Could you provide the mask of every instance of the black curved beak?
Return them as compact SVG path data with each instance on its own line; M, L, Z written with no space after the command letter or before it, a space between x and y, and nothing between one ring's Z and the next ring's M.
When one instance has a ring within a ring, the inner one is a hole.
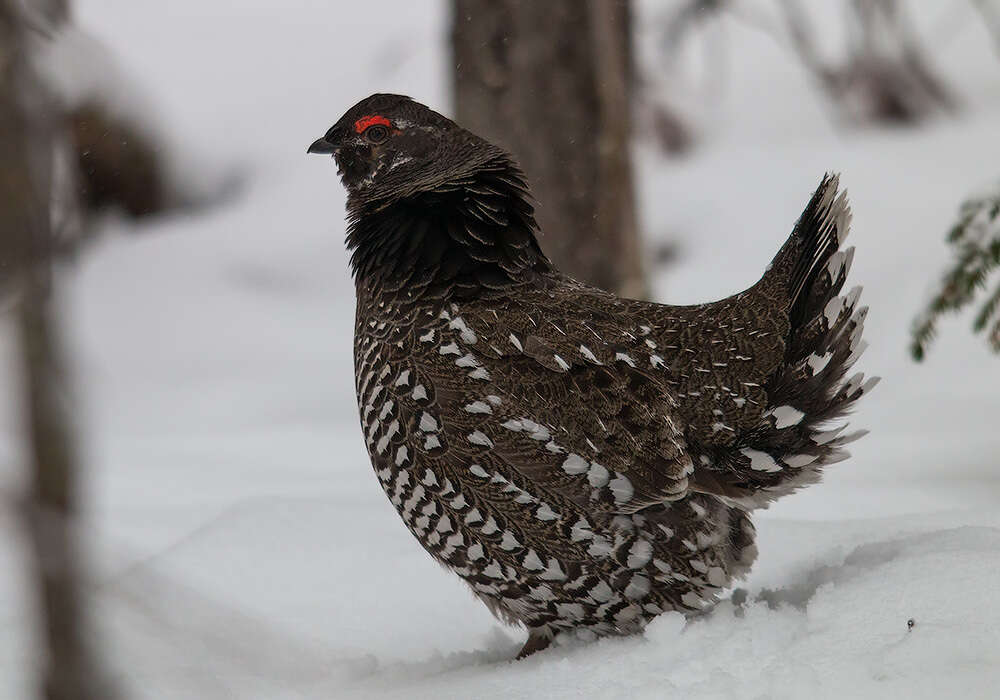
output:
M307 153L312 154L324 154L328 155L333 154L338 150L337 146L326 139L326 137L321 137L312 143L307 150Z

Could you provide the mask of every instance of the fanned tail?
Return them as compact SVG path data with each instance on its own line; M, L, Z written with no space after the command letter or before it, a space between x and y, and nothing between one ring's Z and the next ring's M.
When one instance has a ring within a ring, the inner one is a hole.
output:
M863 436L867 431L843 432L847 424L830 424L850 411L854 402L873 388L880 378L857 373L847 378L847 373L867 347L861 336L868 307L859 305L861 286L841 294L853 260L854 248L840 249L848 234L851 214L845 193L838 193L839 176L826 175L796 225L791 237L775 258L770 270L787 280L790 301L784 363L766 386L768 405L757 428L740 437L737 458L729 466L732 472L713 489L744 507L764 507L777 498L819 480L823 466L848 458L844 446Z

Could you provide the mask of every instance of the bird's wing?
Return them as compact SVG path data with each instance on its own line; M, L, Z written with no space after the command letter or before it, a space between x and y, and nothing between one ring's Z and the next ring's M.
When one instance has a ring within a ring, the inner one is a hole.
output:
M588 309L560 304L568 290L559 289L554 297L536 290L523 297L459 306L443 312L446 329L425 348L416 348L416 360L425 382L434 386L436 409L444 418L451 462L461 463L480 479L495 481L499 495L548 503L547 497L567 499L595 511L626 513L685 496L692 465L684 445L683 430L670 390L657 376L659 368L645 357L643 366L630 350L635 340L624 337L611 309Z

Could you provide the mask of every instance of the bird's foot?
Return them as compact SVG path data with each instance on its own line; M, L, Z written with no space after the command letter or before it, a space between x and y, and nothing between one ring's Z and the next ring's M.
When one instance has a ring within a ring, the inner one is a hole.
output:
M516 660L520 660L549 647L552 641L552 637L548 634L540 630L531 630L528 639L516 656Z

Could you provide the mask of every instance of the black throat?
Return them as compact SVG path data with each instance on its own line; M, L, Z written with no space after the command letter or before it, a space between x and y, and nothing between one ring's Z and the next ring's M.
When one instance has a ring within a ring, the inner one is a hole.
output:
M346 242L352 253L351 264L358 290L382 299L421 300L474 297L486 292L532 283L552 267L535 240L537 228L523 175L508 159L499 157L469 174L430 189L394 198L370 201L348 200L350 222Z

